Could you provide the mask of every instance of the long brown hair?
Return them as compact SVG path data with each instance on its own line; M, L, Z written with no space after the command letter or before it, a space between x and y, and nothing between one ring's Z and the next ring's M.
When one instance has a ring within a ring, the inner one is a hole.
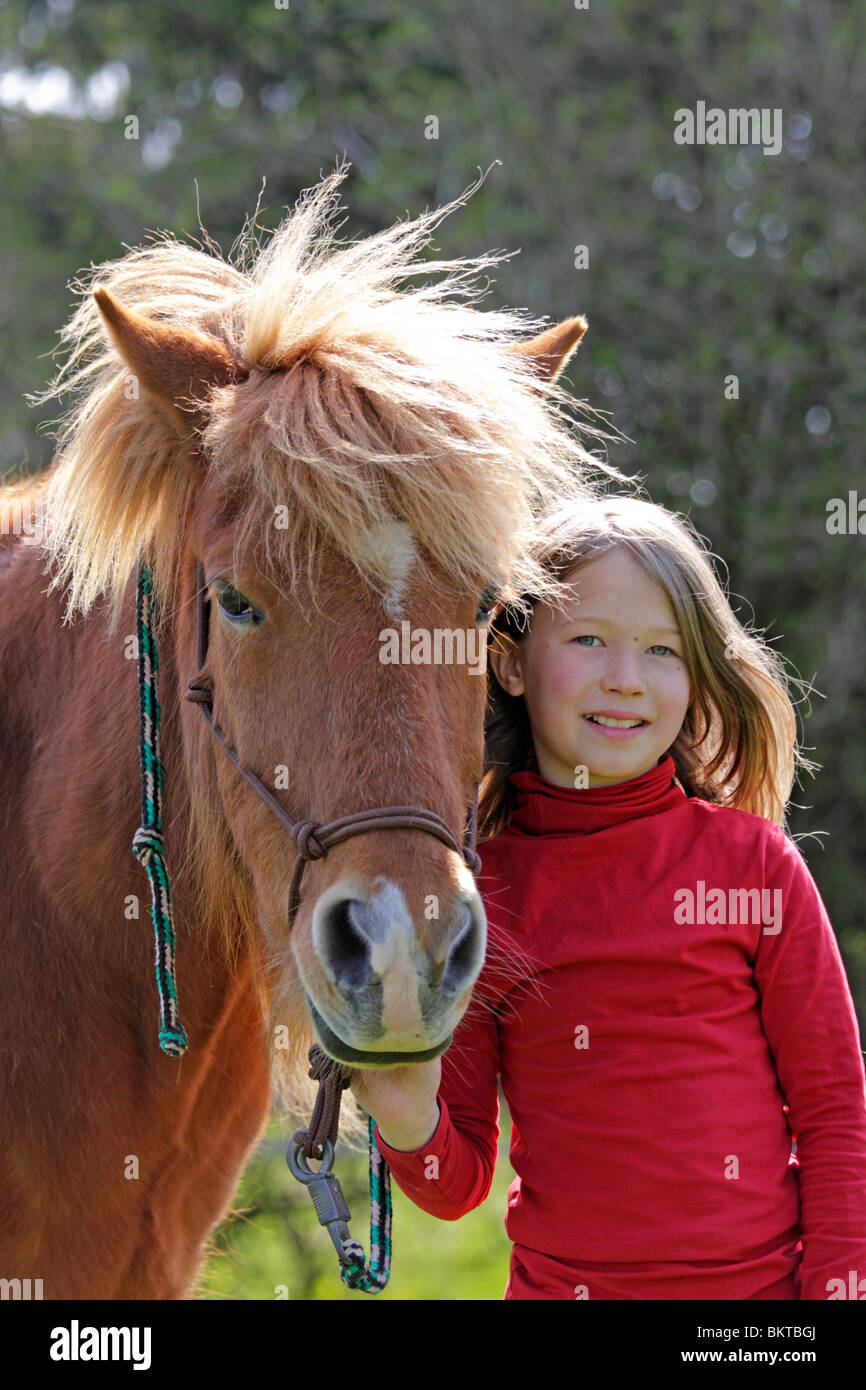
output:
M788 675L784 663L760 633L741 625L717 576L710 550L687 518L638 497L611 496L556 508L539 520L531 545L534 560L559 581L616 546L627 551L666 595L674 611L684 643L686 661L695 694L677 738L669 750L686 794L760 815L785 828L785 812L799 768L811 772L818 766L803 757L798 746L796 712L789 693L795 686L807 694L803 681ZM505 828L514 806L514 793L507 780L512 772L538 769L524 697L510 695L502 688L489 665L485 771L479 798L479 839L491 838ZM487 643L502 652L527 634L538 597L525 592L518 603L496 605Z

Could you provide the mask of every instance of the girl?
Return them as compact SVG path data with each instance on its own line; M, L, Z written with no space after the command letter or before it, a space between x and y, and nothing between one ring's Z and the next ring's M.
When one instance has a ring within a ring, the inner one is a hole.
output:
M552 514L539 529L536 553L564 585L561 609L532 601L527 632L519 608L497 608L491 630L486 773L479 810L481 877L489 924L488 958L449 1051L431 1064L354 1075L354 1095L377 1121L376 1138L400 1188L424 1210L455 1220L483 1201L490 1190L499 1140L498 1076L513 1120L510 1159L518 1176L509 1190L506 1229L513 1245L505 1299L823 1300L866 1296L866 1089L856 1014L833 931L810 871L783 827L786 806L801 758L782 662L734 617L702 542L682 518L636 498L608 498Z

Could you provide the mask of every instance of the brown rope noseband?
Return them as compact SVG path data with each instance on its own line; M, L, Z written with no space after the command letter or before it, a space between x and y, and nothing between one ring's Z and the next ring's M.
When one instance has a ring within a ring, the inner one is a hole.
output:
M207 598L203 567L200 560L197 564L197 626L196 649L198 675L189 680L185 698L197 704L216 741L236 768L288 830L297 854L290 882L288 901L288 926L291 931L300 902L301 881L306 862L324 858L331 847L359 834L388 829L416 829L432 834L449 848L460 854L473 874L480 873L481 861L476 851L478 787L476 782L464 844L460 844L445 821L432 811L412 805L390 806L354 813L326 823L317 823L309 819L293 820L269 790L249 768L242 766L237 754L213 719L213 690L211 678L201 672L207 656L210 602Z

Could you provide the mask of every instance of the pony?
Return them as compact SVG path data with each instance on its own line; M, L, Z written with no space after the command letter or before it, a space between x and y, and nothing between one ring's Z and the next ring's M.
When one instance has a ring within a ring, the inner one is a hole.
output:
M580 316L550 326L523 311L479 309L478 275L502 254L445 261L426 255L436 223L464 199L358 239L337 238L341 166L304 192L273 233L248 220L228 260L208 236L191 246L164 232L71 283L80 300L60 336L66 359L31 404L68 397L55 431L58 446L45 473L0 489L0 507L39 515L39 535L3 534L0 546L0 733L2 908L0 1274L41 1280L45 1299L180 1299L193 1296L210 1230L222 1219L275 1101L303 1114L313 1087L304 1075L311 1042L366 1067L404 1065L442 1052L467 1007L486 952L484 912L471 872L453 847L407 826L352 837L306 867L299 909L289 932L285 903L295 850L285 829L220 751L184 691L197 670L195 615L203 574L210 614L206 660L216 723L286 812L315 822L392 803L419 803L459 832L483 770L484 685L466 665L380 661L381 633L409 618L414 629L473 631L498 598L556 593L525 547L534 515L554 497L594 496L598 459L582 444L557 379L587 328ZM150 573L158 655L165 855L171 878L179 1008L189 1042L180 1056L166 1056L157 1043L153 935L141 897L145 877L131 850L139 807L136 575L143 562ZM364 1122L345 1108L350 1142Z

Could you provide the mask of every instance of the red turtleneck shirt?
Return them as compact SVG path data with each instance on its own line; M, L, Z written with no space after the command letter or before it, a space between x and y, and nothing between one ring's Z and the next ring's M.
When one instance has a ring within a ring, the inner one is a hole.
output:
M443 1063L438 1125L430 1140L412 1153L395 1150L375 1135L399 1186L421 1209L453 1221L484 1201L489 1192L497 1155L499 1075L512 1119L510 1158L517 1177L509 1190L505 1227L513 1245L506 1299L814 1299L866 1297L866 1091L857 1020L839 951L822 899L799 851L779 829L760 817L685 796L668 755L646 774L615 786L573 791L526 772L511 775L518 802L506 831L479 847L483 866L478 882L490 923L487 961Z

